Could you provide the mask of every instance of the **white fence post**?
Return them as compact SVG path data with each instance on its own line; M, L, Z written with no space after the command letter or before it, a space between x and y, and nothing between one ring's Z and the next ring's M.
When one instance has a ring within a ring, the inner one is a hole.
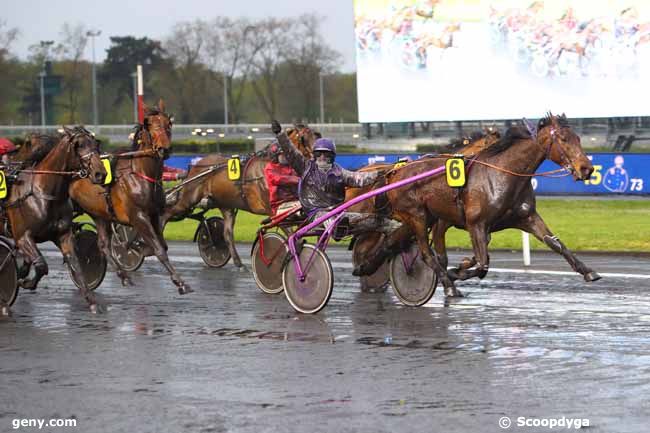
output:
M527 232L522 231L522 246L523 258L524 266L531 266L530 245L529 233Z

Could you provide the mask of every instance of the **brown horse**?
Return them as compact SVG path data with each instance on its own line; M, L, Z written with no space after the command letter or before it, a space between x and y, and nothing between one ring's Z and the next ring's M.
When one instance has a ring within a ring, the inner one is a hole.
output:
M366 274L381 264L386 256L397 252L404 247L404 241L414 234L424 261L433 268L445 287L445 296L462 296L428 244L427 227L442 221L444 225L435 230L438 238L437 251L444 253L444 233L450 225L466 229L470 234L477 268L468 271L468 263L458 269L455 277L465 279L477 276L482 279L488 272L489 260L487 249L490 231L514 227L530 232L554 250L563 255L576 271L582 273L587 281L595 281L601 277L585 266L552 234L534 208L530 180L541 163L548 158L570 171L576 180L588 180L594 168L580 146L580 139L569 126L564 115L557 117L550 114L539 121L537 134L522 133L521 129L513 129L495 145L481 152L472 164L466 185L459 196L439 177L428 178L392 191L387 194L395 216L404 222L404 226L394 232L379 253L373 255L362 265L356 268L354 274ZM445 160L435 159L421 160L395 172L388 180L392 183L441 166Z
M473 156L499 141L501 134L494 128L485 128L485 130L473 133L469 136L451 141L449 145L440 150L440 154L461 154L467 157ZM371 232L355 237L352 242L353 252L353 266L360 266L365 257L378 251L387 235L377 232ZM382 213L386 215L390 214L390 207L385 195L365 200L350 208L350 212L369 213ZM371 275L364 275L360 277L362 291L377 290L385 290L388 279L387 269L383 266ZM377 184L364 188L352 188L346 189L346 202L383 184ZM372 164L360 169L360 171L373 171L377 170L385 172L393 168L395 164Z
M116 269L124 285L130 280L113 258L110 249L112 231L110 227L111 222L132 226L168 271L180 294L184 294L193 291L178 274L170 262L167 253L167 245L163 237L159 217L164 201L161 179L164 159L168 155L171 145L171 133L172 123L169 115L165 111L165 105L161 98L157 107L145 107L144 123L137 126L132 151L112 155L116 160L112 185L107 187L95 185L83 179L73 182L70 186L70 195L77 204L92 217L97 227L99 247Z
M26 275L30 266L34 265L35 275L32 279L22 279L19 285L28 290L34 290L41 278L48 273L48 267L36 244L52 240L58 246L73 272L80 273L80 265L75 253L72 227L73 211L68 194L68 185L76 178L80 177L94 183L103 183L106 173L100 159L98 143L88 131L81 127L72 129L64 128L64 133L50 152L31 169L19 171L18 177L11 190L6 206L12 236L20 253L25 259L26 270L21 270L21 274ZM94 296L83 284L84 279L80 278L82 285L80 291L91 307L95 308Z
M188 179L215 167L222 167L199 181L187 184L180 190L177 200L166 208L161 218L163 228L170 219L179 219L189 215L201 200L207 199L209 208L218 208L222 213L224 220L224 231L223 235L234 263L239 268L243 267L241 260L235 248L234 235L234 227L237 211L241 209L259 215L270 215L271 211L268 189L264 175L264 168L271 159L266 151L262 151L247 160L242 166L241 179L237 181L229 180L226 168L228 156L217 154L208 155L200 160L189 170ZM298 125L294 128L288 130L288 134L293 143L305 157L312 158L311 149L316 136L314 131L303 125Z
M60 140L62 136L52 136L35 133L30 133L25 138L22 144L19 146L17 151L10 154L8 158L9 162L4 168L6 174L10 179L16 176L21 169L32 166L41 161L53 148ZM8 218L3 207L0 207L0 231L10 232Z

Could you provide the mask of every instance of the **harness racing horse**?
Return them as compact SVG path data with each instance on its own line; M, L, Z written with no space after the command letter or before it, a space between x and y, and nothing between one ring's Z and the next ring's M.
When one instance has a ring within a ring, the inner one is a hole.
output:
M17 151L9 155L9 162L4 168L7 175L11 178L17 176L18 172L23 168L32 166L41 161L52 149L60 140L62 136L52 136L35 133L30 133L25 138L23 142L19 147ZM0 232L4 231L8 233L8 220L3 207L0 206Z
M82 127L70 129L64 127L64 133L49 153L31 169L20 170L5 205L11 233L19 252L24 258L24 268L20 270L21 276L26 276L32 264L36 275L31 279L24 278L18 283L25 289L34 290L42 277L48 273L47 263L37 247L37 243L53 241L61 251L72 272L79 274L81 269L79 259L75 253L74 238L72 228L73 211L68 194L68 185L76 178L83 178L94 184L101 184L106 176L106 172L100 159L98 143L90 133ZM91 310L96 311L94 295L88 289L81 276L80 294L89 302Z
M168 271L180 294L190 293L192 289L180 277L170 262L167 253L167 245L163 237L159 216L164 204L164 199L161 179L164 160L167 156L171 146L171 118L165 111L165 106L162 98L156 107L145 106L144 122L136 127L132 151L111 155L116 159L112 184L107 187L95 185L83 178L70 184L70 196L78 205L92 217L97 227L99 247L115 268L123 284L130 282L128 276L114 259L110 250L112 231L110 226L111 222L132 226Z
M494 128L485 128L485 130L472 133L469 137L453 140L450 144L439 151L440 154L461 154L470 157L498 142L502 135ZM355 236L350 246L353 250L353 266L360 266L366 257L373 253L378 253L387 235L379 232L370 232ZM377 270L370 275L361 275L360 280L362 291L386 291L388 280L388 269L383 262ZM388 216L390 212L390 206L384 194L363 201L351 207L349 211L369 214L374 213L380 213ZM352 188L346 189L346 202L373 189L385 185L381 183L362 188ZM382 164L367 165L358 171L370 171L379 170L384 173L394 168L395 164Z
M530 178L545 159L550 159L570 172L576 180L588 180L594 168L581 147L579 136L570 128L564 115L558 117L550 113L539 121L536 132L522 133L521 129L512 130L496 144L481 152L471 163L469 175L459 198L440 176L426 179L387 193L395 216L405 224L393 233L379 252L374 254L363 264L355 269L354 275L364 275L380 265L385 257L404 249L404 242L414 234L423 259L436 273L443 284L446 297L462 296L453 283L452 279L482 278L488 273L489 259L487 248L490 232L512 227L527 231L565 257L575 271L581 273L587 282L598 280L600 276L580 262L548 228L535 209ZM439 262L428 243L427 228L435 224L442 224L433 230L437 252L444 254L444 233L450 225L466 229L470 234L475 258L451 272L451 279L445 270L446 255ZM441 166L446 161L432 158L420 160L395 171L388 180L392 183ZM468 270L470 264L477 266Z
M268 188L264 174L264 168L270 160L268 152L264 149L251 157L243 163L240 180L230 180L228 176L227 164L229 157L219 154L208 155L200 160L189 170L187 180L209 170L215 171L200 180L188 184L181 189L173 203L166 207L161 219L163 228L169 220L178 220L184 218L193 212L194 208L203 200L205 204L204 208L218 208L223 216L223 233L215 233L213 237L225 240L229 254L224 256L225 260L221 260L219 265L223 266L227 261L228 257L232 257L234 264L239 268L243 267L241 260L235 248L234 235L234 227L237 211L241 209L259 215L270 215L271 211ZM311 150L316 137L315 132L305 125L297 125L293 128L288 130L288 136L299 151L307 158L311 158L312 154ZM220 231L220 227L216 226L210 230Z

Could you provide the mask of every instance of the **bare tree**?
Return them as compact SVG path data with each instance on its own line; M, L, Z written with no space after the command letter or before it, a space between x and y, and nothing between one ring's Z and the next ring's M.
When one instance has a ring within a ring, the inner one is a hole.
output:
M0 78L0 105L0 119L4 120L9 111L9 106L8 102L18 93L16 82L19 77L19 68L17 68L17 59L13 58L10 53L11 44L15 41L18 36L19 32L17 28L7 28L5 21L0 20Z
M319 75L331 73L340 65L341 55L327 45L320 32L320 25L325 19L315 13L301 15L295 20L291 30L287 52L292 54L285 59L289 67L290 80L286 81L290 84L289 94L299 96L287 100L294 103L293 109L303 116L310 118L316 118L318 114L318 97Z
M259 22L252 33L252 40L255 45L260 47L252 61L255 72L255 79L252 83L253 90L264 111L270 119L278 116L279 79L280 65L290 44L290 31L293 20L289 19L268 18Z
M232 20L226 17L217 17L210 22L208 33L209 35L206 46L206 53L209 63L215 72L225 76L230 110L229 116L234 124L240 120L241 106L244 91L253 67L252 60L263 46L264 41L252 35L258 29L250 20L243 18Z
M18 28L7 28L6 20L0 20L0 60L1 60L8 56L10 47L12 43L16 40L19 34Z
M63 70L64 81L63 90L65 96L63 105L66 110L66 122L75 123L79 122L78 114L80 99L84 82L84 76L88 74L88 64L84 69L83 55L88 42L87 29L83 24L71 25L65 22L60 33L61 37L61 41L54 50L61 60L61 66Z
M198 19L191 22L180 22L173 27L171 35L165 41L163 46L169 57L174 62L175 68L172 74L172 79L166 84L175 94L171 101L177 102L180 120L184 122L193 122L198 120L201 112L205 111L207 103L206 93L209 87L209 75L205 64L206 56L205 50L206 42L209 37L208 26L205 21Z

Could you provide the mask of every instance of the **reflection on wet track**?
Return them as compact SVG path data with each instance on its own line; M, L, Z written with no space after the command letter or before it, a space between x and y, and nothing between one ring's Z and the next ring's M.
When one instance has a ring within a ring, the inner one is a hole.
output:
M207 269L195 259L194 245L176 244L171 247L177 268L197 293L180 297L157 262L148 259L141 270L133 274L134 287L121 287L116 276L109 274L98 292L106 314L91 315L57 258L49 255L50 272L36 293L21 292L12 316L0 319L0 431L10 430L12 418L77 418L80 431L170 432L191 431L411 431L484 432L501 431L497 422L503 415L513 419L512 431L537 431L513 425L517 417L590 419L590 431L646 432L650 414L646 399L650 392L650 281L631 278L608 278L588 285L577 275L491 273L485 280L461 284L468 297L445 305L441 289L424 308L406 308L390 293L360 293L357 280L350 275L348 251L331 249L336 280L333 297L323 312L309 317L295 314L283 295L266 295L257 289L251 275L227 265L224 269ZM650 266L645 258L581 255L600 272L650 274ZM535 269L570 271L567 265L552 255L533 255ZM493 253L493 268L520 268L517 254Z

